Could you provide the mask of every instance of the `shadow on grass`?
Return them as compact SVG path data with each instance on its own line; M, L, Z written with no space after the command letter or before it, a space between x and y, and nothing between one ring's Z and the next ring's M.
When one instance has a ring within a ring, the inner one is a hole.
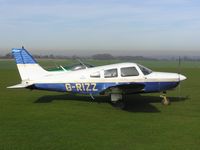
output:
M161 112L153 105L151 104L156 103L161 103L162 100L163 99L158 96L146 95L133 94L135 95L126 95L124 98L125 102L125 106L124 110L126 111L133 112ZM51 95L43 96L36 100L35 103L49 103L56 100L72 100L88 102L106 103L110 103L110 97L108 96L97 96L93 101L92 98L89 96L85 96L71 95L63 94L61 95ZM168 97L172 103L174 102L178 102L183 101L189 99L189 97Z
M125 100L126 106L125 110L127 111L134 112L161 112L153 105L151 104L155 103L160 103L161 106L162 104L161 105L162 98L158 96L146 95L142 95L136 94L138 95L129 95L125 96ZM187 97L168 97L168 98L170 101L172 103L184 101L188 99L189 99L188 95Z

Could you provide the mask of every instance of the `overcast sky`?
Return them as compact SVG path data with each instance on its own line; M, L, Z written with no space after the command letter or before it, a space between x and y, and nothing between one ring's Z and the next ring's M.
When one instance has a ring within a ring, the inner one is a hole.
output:
M140 54L148 52L151 54L157 53L157 55L178 53L191 55L191 51L196 55L200 55L200 0L56 0L0 0L0 54L7 52L14 47L20 47L23 45L32 52L42 54L46 52L73 54L79 54L90 55L90 53L109 52L116 54L129 54L134 55L134 52Z

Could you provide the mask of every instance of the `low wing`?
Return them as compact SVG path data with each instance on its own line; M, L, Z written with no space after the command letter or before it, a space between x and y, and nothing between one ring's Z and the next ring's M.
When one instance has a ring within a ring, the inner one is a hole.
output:
M140 83L122 83L124 84L119 84L115 86L111 86L106 89L105 90L101 92L101 94L110 93L116 93L127 94L138 93L143 92L143 90L145 86L144 84Z

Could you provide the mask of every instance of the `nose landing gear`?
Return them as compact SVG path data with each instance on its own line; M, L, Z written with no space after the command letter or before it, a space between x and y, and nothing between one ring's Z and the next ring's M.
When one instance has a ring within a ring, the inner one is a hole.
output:
M159 96L162 98L163 98L161 103L164 105L169 105L170 103L170 102L166 95L166 91L164 91L162 95Z

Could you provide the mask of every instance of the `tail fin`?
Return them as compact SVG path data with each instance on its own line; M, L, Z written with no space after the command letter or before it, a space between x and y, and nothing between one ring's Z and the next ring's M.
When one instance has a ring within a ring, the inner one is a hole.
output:
M28 80L32 80L37 79L48 74L48 72L42 68L28 52L27 50L22 47L23 48L19 49L14 48L12 49L12 53L15 59L18 69L22 81Z

